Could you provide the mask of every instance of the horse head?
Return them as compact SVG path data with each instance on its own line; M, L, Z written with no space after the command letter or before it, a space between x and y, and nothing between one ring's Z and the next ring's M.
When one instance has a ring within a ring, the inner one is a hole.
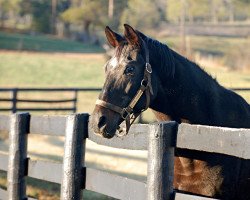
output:
M138 115L143 111L148 108L155 96L157 88L153 85L154 77L151 66L149 62L149 50L145 43L140 35L141 33L135 30L129 25L125 24L124 36L117 34L108 27L106 27L105 32L108 41L115 49L114 55L104 66L105 69L106 79L98 100L96 101L96 105L92 114L90 123L95 132L106 138L111 138L116 134L119 129L120 124L124 121L126 122L126 134L128 131L130 126Z

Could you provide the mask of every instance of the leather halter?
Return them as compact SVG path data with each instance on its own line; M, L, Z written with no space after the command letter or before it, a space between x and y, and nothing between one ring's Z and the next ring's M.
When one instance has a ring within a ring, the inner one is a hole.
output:
M136 94L131 101L127 107L123 108L120 107L105 101L98 99L96 100L96 104L120 114L122 118L126 121L126 129L125 134L118 134L118 136L122 136L128 133L130 127L134 122L139 115L149 107L150 101L150 94L153 95L153 93L151 81L152 68L149 62L149 53L144 41L142 39L145 51L146 57L146 61L144 73L144 76L141 82L141 85ZM146 96L146 105L144 109L143 109L139 112L135 113L133 110L136 104L140 99L143 94L144 92ZM119 132L123 132L120 129Z

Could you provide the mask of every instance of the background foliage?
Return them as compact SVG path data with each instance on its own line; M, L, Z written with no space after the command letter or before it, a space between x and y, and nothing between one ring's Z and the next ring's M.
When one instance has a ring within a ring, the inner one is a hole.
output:
M245 21L249 20L250 14L250 0L152 0L130 0L126 1L120 0L35 0L0 0L0 14L1 26L2 28L6 26L16 28L23 24L22 28L31 29L38 32L53 33L52 27L61 23L73 25L79 25L84 27L82 29L85 33L89 31L88 26L96 27L101 26L105 23L111 23L114 27L116 29L126 21L138 27L146 29L159 26L161 21L178 23L184 11L185 21L193 23L194 22L213 22L213 23L233 21ZM30 19L33 23L28 23Z

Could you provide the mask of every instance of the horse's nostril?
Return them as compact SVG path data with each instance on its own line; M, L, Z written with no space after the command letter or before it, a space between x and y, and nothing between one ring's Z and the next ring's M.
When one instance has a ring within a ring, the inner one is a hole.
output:
M105 116L101 116L99 119L98 126L99 129L105 125L106 123L106 117Z

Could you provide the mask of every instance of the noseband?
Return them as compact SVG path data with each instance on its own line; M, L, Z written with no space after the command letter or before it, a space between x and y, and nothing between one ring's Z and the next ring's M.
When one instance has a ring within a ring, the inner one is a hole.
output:
M136 94L131 101L127 107L123 108L120 107L105 101L98 99L97 98L96 105L98 105L108 109L120 114L121 118L125 120L126 124L126 129L125 134L118 134L118 136L122 136L128 133L130 127L134 122L139 115L149 107L150 101L150 94L152 95L153 93L151 81L152 68L149 62L149 53L144 41L142 39L145 51L146 57L146 62L144 72L144 76L141 82L141 85ZM140 111L135 113L133 110L136 104L140 99L143 94L144 92L146 96L146 104L145 108ZM120 133L123 130L119 130Z

